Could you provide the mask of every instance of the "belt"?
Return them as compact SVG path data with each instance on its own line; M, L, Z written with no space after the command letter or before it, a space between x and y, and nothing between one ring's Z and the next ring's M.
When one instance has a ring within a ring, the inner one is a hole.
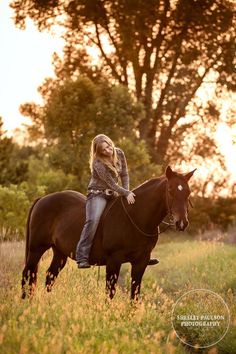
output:
M95 190L91 189L87 191L90 193L96 194L103 193L106 195L112 195L116 193L114 191L110 189L100 190Z

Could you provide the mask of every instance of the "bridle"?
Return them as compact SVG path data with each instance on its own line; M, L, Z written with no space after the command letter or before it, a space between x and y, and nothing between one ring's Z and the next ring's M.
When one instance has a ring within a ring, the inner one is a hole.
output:
M169 225L170 226L174 226L174 220L172 208L173 206L174 198L170 196L169 185L169 183L167 179L166 186L166 193L165 198L167 209L167 216L169 219L169 223L163 222L164 223Z
M169 218L169 223L164 221L162 221L162 223L168 225L170 227L175 225L174 222L173 212L172 209L173 205L174 197L171 197L170 194L169 187L169 183L167 179L166 194L166 199L167 211L168 211L167 215ZM187 201L188 204L186 205L190 205L192 209L193 207L192 201L191 201L189 197ZM165 232L168 227L163 231L161 232ZM170 200L172 200L172 203L170 203ZM187 206L187 210L188 212L188 208Z
M158 226L157 229L155 233L151 234L144 231L139 227L130 215L124 203L124 197L121 196L120 200L124 211L132 225L136 228L137 231L147 237L157 237L158 235L159 234L164 232L169 228L176 225L175 224L173 218L173 212L172 210L174 198L170 196L169 187L169 183L167 179L166 192L165 194L166 196L167 215L168 219L169 217L169 222L164 221L160 222L166 225L166 226L164 230L160 231ZM190 199L188 199L188 203L189 203L191 207L193 207L192 203Z

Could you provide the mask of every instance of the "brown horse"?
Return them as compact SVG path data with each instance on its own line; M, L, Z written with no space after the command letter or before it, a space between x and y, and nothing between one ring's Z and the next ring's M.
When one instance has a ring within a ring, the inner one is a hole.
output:
M183 231L188 225L188 200L190 193L188 182L195 170L186 174L180 174L167 167L166 171L164 176L147 181L135 189L136 201L134 205L129 205L124 197L118 197L108 203L97 231L91 251L89 261L93 265L106 265L106 289L111 299L114 295L120 268L122 263L130 262L132 266L131 275L131 299L138 298L142 277L149 261L151 252L158 240L158 226L168 214L173 220L178 230ZM46 287L49 292L59 272L65 266L68 256L75 260L75 251L85 220L85 207L86 197L76 191L64 191L47 195L35 201L29 212L27 224L26 247L26 262L22 277L22 299L26 296L25 284L29 282L29 295L36 284L38 262L46 250L53 248L53 258L50 266L47 271L46 280Z

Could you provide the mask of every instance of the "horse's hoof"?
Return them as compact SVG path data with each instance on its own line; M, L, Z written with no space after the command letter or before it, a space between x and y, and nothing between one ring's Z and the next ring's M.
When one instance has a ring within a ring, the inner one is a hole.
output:
M148 265L155 265L159 263L159 260L154 258L152 259L150 259Z
M52 286L51 285L47 285L46 288L47 292L51 292L52 290Z

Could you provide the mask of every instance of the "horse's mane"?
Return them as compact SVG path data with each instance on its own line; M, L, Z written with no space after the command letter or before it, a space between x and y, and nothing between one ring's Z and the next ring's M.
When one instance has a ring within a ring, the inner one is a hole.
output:
M133 190L134 193L139 192L137 193L141 192L146 191L154 187L156 187L156 188L162 184L163 184L163 182L167 180L167 179L166 175L163 175L159 177L155 177L145 181L134 189ZM175 177L179 178L182 180L184 180L184 175L180 173L172 171L174 172L172 172L174 176Z
M152 178L150 179L145 181L134 189L132 190L134 193L139 192L143 192L148 190L154 186L154 184L156 188L157 187L161 184L166 180L166 176L165 175L161 175L163 176Z

